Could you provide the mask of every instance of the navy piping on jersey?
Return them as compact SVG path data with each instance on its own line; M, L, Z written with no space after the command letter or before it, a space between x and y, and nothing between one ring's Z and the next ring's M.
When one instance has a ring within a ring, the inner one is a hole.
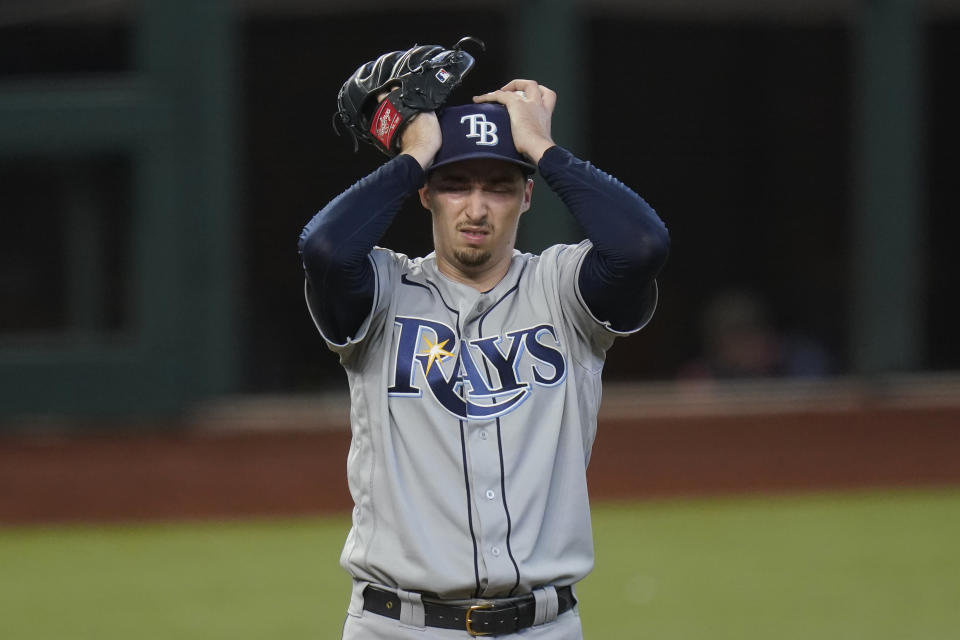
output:
M470 531L473 548L473 559L475 574L475 598L480 598L479 550L473 523L472 513L473 507L471 489L469 478L464 421L459 419L459 426L461 443L462 459L467 505L468 526ZM461 340L460 314L458 310L451 307L445 300L438 287L428 280L427 285L410 280L406 274L401 274L401 283L406 285L420 287L431 293L435 291L442 304L456 317L456 331L458 344ZM459 370L459 355L455 370ZM464 393L462 385L460 394Z
M437 286L432 282L428 281L427 284L418 283L409 279L406 274L401 274L401 283L412 286L416 286L429 290L434 289L438 297L443 305L452 313L456 316L457 320L456 324L457 328L457 338L460 339L460 316L459 311L455 309L448 304Z
M503 450L500 417L496 418L501 484L501 497L507 521L507 530L506 543L508 554L515 570L515 583L508 595L513 597L520 583L520 576L519 567L513 554L512 549L511 537L512 533L512 521L507 501L505 478L505 467L503 454Z
M401 275L401 282L407 285L420 287L429 290L427 291L431 290L424 284L410 280L405 273Z
M511 537L512 531L512 520L508 506L505 478L505 470L500 417L496 421L501 483L501 497L507 521L507 533L506 544L509 557L513 565L516 577L514 585L508 595L513 596L520 583L520 576L519 567L512 551ZM508 297L519 290L519 284L526 269L527 265L525 262L517 278L517 283L507 291L482 314L478 320L478 337L483 339L483 322L490 312ZM492 384L492 379L488 363L485 359L483 362L488 382ZM491 397L491 403L496 404L496 399Z
M482 322L490 312L510 295L518 290L520 281L528 265L529 264L525 263L522 266L521 270L517 277L517 283L507 291L497 300L480 316L479 321L478 330L482 332Z
M473 554L475 574L475 598L479 598L481 590L480 583L478 551L478 546L476 536L474 531L472 513L472 497L468 469L466 443L464 421L460 419L459 423L465 486L466 491L468 523L471 535L473 546Z

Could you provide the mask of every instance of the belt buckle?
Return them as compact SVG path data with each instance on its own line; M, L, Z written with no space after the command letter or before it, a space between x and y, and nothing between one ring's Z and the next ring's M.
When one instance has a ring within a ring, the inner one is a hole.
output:
M472 623L471 616L476 610L480 610L493 608L494 603L490 602L482 602L482 603L470 606L465 615L465 626L468 634L473 637L494 635L492 633L488 632L477 631L472 628Z

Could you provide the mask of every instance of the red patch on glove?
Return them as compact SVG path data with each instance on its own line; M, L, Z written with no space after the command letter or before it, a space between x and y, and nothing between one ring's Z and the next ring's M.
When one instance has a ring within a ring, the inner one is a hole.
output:
M390 149L392 140L403 118L387 96L380 104L371 123L369 131L375 137L387 148Z

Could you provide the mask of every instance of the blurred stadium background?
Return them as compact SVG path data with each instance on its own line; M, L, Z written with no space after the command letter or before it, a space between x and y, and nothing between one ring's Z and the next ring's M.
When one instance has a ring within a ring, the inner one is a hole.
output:
M638 0L406 3L402 8L378 0L4 0L0 5L0 549L0 638L336 637L346 602L346 579L335 563L350 507L344 468L348 440L346 380L305 314L296 237L313 212L383 159L333 134L335 91L356 66L384 51L477 36L488 44L460 99L518 77L532 77L559 91L555 139L633 186L658 210L672 232L673 253L660 279L660 307L650 327L611 350L600 431L589 474L596 508L598 569L583 586L585 629L593 638L954 638L959 625L960 381L958 223L960 4L957 0ZM521 228L520 248L533 251L579 235L541 184ZM382 244L419 256L431 247L423 212L411 201Z

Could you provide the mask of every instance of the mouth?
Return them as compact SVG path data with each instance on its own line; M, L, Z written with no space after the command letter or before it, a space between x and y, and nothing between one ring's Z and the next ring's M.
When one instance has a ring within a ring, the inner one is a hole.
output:
M458 229L461 236L462 237L469 242L474 243L483 242L490 232L486 227L462 227Z

